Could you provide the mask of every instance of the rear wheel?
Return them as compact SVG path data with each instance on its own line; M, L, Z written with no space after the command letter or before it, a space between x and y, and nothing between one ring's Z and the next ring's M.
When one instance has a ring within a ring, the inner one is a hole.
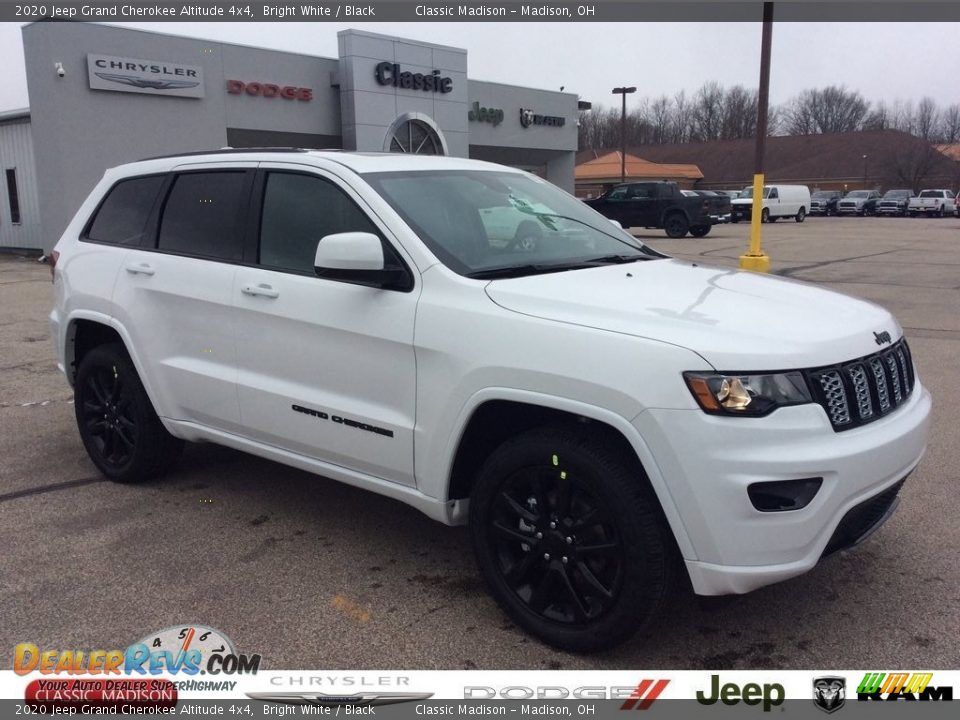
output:
M153 408L130 358L121 344L116 343L96 347L84 356L78 367L75 383L75 413L82 441L91 459L104 475L117 482L131 483L146 480L161 473L175 461L182 450L183 442L170 435L163 426Z
M598 438L578 430L557 428L532 430L501 445L484 464L470 499L470 533L478 564L493 596L516 623L553 646L578 651L594 651L610 648L629 639L662 606L675 577L676 557L670 532L653 491L633 463Z
M795 221L798 223L804 222L806 216L806 212L805 208L801 207L795 217Z
M705 237L711 230L711 225L699 225L695 226L692 226L689 230L690 235L697 238Z
M943 205L942 205L938 207L936 215L938 218L942 218L945 216L944 209Z
M681 238L685 236L689 229L689 222L685 215L679 212L674 212L667 216L664 222L664 229L668 237L673 238Z

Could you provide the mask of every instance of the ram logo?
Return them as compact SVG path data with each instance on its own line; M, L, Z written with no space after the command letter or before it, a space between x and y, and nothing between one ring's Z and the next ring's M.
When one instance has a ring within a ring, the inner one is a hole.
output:
M821 710L828 713L832 713L841 708L845 702L845 678L834 676L827 676L814 679L813 683L814 695L814 704Z

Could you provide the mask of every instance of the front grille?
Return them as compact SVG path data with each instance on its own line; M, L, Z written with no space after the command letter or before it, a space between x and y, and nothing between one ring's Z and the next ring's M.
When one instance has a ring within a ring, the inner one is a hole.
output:
M899 492L907 478L905 477L891 487L854 507L845 514L824 550L823 557L839 550L851 547L862 541L881 525L889 516L898 497Z
M840 204L839 202L839 207L852 209L857 207L855 203L847 202L841 202Z
M861 426L878 419L893 411L908 399L914 387L915 379L910 352L906 340L902 339L891 347L869 356L841 365L815 369L806 372L814 399L825 409L835 431L841 431Z

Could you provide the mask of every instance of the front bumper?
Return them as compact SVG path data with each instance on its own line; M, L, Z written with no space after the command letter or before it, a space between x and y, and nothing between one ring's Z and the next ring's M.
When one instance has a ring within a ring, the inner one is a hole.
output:
M930 395L918 381L909 400L891 414L868 425L840 433L834 432L823 408L815 404L782 408L762 419L734 418L708 415L698 410L650 409L635 418L634 425L647 442L663 477L694 554L684 559L695 591L703 596L742 593L801 574L813 568L826 551L848 513L902 481L917 465L925 451L931 405ZM805 508L781 512L760 512L749 500L747 489L752 483L822 477L821 488Z

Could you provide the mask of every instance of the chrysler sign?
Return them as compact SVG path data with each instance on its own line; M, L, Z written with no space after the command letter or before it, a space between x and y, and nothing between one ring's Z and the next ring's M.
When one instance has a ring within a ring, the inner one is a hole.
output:
M89 54L87 58L89 85L90 89L198 98L204 97L203 71L201 67L166 61L149 60Z

